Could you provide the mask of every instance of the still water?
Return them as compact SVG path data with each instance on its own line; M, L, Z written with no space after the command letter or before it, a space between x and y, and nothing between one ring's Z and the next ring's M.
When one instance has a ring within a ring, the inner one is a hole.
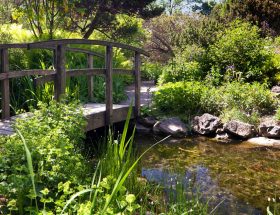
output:
M214 214L266 214L266 206L273 205L273 201L279 202L280 192L280 150L273 149L265 147L258 147L245 142L237 143L223 144L213 140L199 137L180 140L170 139L152 148L143 158L141 164L141 175L152 182L156 182L166 187L171 186L179 181L185 185L193 192L199 192L205 202L209 200L210 210L218 206ZM160 137L148 136L138 136L136 140L141 152L160 139Z

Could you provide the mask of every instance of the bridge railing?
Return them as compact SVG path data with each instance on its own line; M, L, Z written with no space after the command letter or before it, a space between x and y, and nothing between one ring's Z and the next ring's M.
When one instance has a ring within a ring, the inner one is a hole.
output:
M88 95L90 99L93 99L93 75L104 75L106 84L105 101L106 99L106 123L107 125L112 123L113 108L113 74L127 74L134 75L135 79L135 102L134 113L136 117L140 115L140 98L141 76L140 71L141 59L141 55L149 56L149 54L143 50L129 45L119 43L96 40L72 39L65 39L61 40L54 40L39 42L20 44L0 44L1 65L0 70L0 75L2 103L2 119L5 120L10 118L10 92L9 79L27 76L42 76L34 80L36 86L46 83L44 82L54 81L54 89L55 93L54 98L58 101L64 93L65 95L66 85L66 78L75 76L86 75L88 78ZM8 53L9 49L15 49L13 48L22 49L46 49L53 50L53 54L54 70L48 70L36 69L32 70L9 71L9 62ZM134 52L134 65L132 70L118 69L113 68L113 47L126 49ZM66 70L66 51L77 52L87 54L87 68ZM75 45L73 44L86 45L94 45L105 46L106 48L105 56L99 53L84 49L76 48L72 48L67 45ZM93 56L105 57L105 68L93 68Z

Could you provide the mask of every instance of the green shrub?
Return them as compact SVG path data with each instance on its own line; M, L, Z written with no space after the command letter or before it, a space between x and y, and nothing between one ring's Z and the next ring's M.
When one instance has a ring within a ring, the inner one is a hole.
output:
M161 111L174 114L188 114L193 115L207 112L212 114L219 115L226 119L232 119L240 113L240 117L236 119L244 119L243 121L256 123L258 116L272 113L275 110L276 104L272 94L265 84L253 83L252 84L235 82L228 83L220 87L214 87L203 82L178 82L176 83L168 83L159 88L154 97L154 105Z
M158 63L145 62L142 67L141 72L142 72L141 74L143 79L152 80L153 80L157 81L162 73L163 67L164 66Z
M84 136L85 119L80 111L78 111L76 104L58 104L53 102L48 106L40 104L40 110L35 111L28 119L19 119L14 128L20 130L27 144L32 156L37 192L40 193L37 200L40 200L40 205L47 204L48 208L52 208L54 211L58 211L62 208L66 198L73 194L77 188L90 181L87 174L88 170L87 164L80 152L79 145ZM8 207L10 211L18 211L21 215L34 210L34 202L35 198L26 162L25 151L19 135L14 135L6 138L0 137L0 148L1 152L0 159L0 183L1 181L0 192L9 200Z
M188 45L181 49L183 50L178 50L175 57L174 58L170 60L168 64L162 67L163 71L161 77L160 75L159 82L162 83L174 82L183 81L197 81L202 80L205 76L206 75L203 68L201 63L205 57L205 50L202 48L196 45Z
M180 63L175 61L174 63L170 63L169 65L164 67L164 70L159 80L160 83L176 82L181 81L198 81L202 79L202 71L199 63L197 62L182 62Z
M244 80L250 82L257 81L264 82L264 81L272 78L278 69L273 60L275 56L274 50L271 44L271 42L260 37L260 31L257 26L252 26L251 24L237 20L232 23L229 28L220 34L217 41L212 45L210 46L208 56L210 63L210 67L213 67L218 70L220 74L222 74L224 80Z
M201 95L208 89L203 83L197 82L177 82L175 83L168 83L160 87L153 97L156 107L163 111L175 113L181 113L194 114L200 112L201 107L200 103L201 99Z
M238 108L238 109L243 111L247 114L251 115L255 112L261 114L261 115L271 113L275 108L276 104L272 94L266 85L255 82L251 84L247 83L231 82L233 83L228 83L223 86L219 88L220 92L223 96L223 109L230 109L234 107Z

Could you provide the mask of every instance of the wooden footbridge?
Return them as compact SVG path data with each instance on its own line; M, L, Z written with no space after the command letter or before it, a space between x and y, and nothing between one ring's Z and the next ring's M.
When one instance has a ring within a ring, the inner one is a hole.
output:
M88 92L89 99L93 100L93 75L101 75L105 77L106 90L105 97L106 103L102 104L88 103L83 106L83 112L87 119L88 123L86 131L91 130L125 120L129 106L127 105L113 105L113 74L126 74L134 76L135 84L135 93L134 112L132 117L137 117L140 113L140 99L141 77L140 71L141 59L141 55L148 56L148 53L141 49L128 45L119 43L96 40L72 39L64 39L62 40L55 40L39 42L19 44L0 44L1 63L0 72L1 91L2 119L0 123L0 135L9 135L13 133L12 124L17 117L26 117L26 114L14 116L10 117L10 79L28 76L36 77L34 81L35 86L42 85L47 82L54 82L54 98L59 101L61 97L65 94L66 86L66 79L71 77L80 76L87 76ZM9 50L12 49L45 49L53 51L53 61L54 69L48 70L37 69L31 70L9 71ZM113 47L128 50L134 52L134 65L131 70L119 69L113 68ZM66 52L77 52L87 54L87 68L81 69L66 69ZM105 56L88 49L70 47L73 45L79 45L102 46L106 47ZM105 68L93 68L93 56L105 57Z

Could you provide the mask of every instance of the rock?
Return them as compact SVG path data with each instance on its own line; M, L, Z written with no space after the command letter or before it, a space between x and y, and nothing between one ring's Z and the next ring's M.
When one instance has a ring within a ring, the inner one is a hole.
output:
M280 138L280 126L277 125L273 123L261 123L259 127L258 126L259 134L260 136L274 138Z
M280 140L277 140L264 137L256 137L254 138L248 139L247 142L257 145L262 146L277 147L277 148L280 147Z
M207 135L214 134L215 132L218 128L222 124L220 119L217 117L207 113L206 113L201 116L196 116L193 121L192 127L193 131L202 135Z
M229 134L224 132L225 133L220 133L216 135L215 139L216 139L222 142L230 142L231 140L230 135Z
M139 118L138 122L143 125L147 127L153 127L156 122L157 122L156 118L152 116L147 116L149 117Z
M273 86L271 90L271 92L279 95L280 93L280 86Z
M225 124L224 129L226 132L239 137L243 139L247 139L253 137L256 133L255 127L253 125L246 123L241 122L239 121L233 120Z
M216 134L224 134L225 133L224 128L219 128L216 130Z
M148 134L152 132L152 128L151 127L147 127L142 125L138 123L136 123L136 132L142 134Z
M184 137L186 136L188 131L185 124L178 118L176 117L172 118L165 119L156 123L153 127L153 131L155 134L159 134L170 135L174 137Z

